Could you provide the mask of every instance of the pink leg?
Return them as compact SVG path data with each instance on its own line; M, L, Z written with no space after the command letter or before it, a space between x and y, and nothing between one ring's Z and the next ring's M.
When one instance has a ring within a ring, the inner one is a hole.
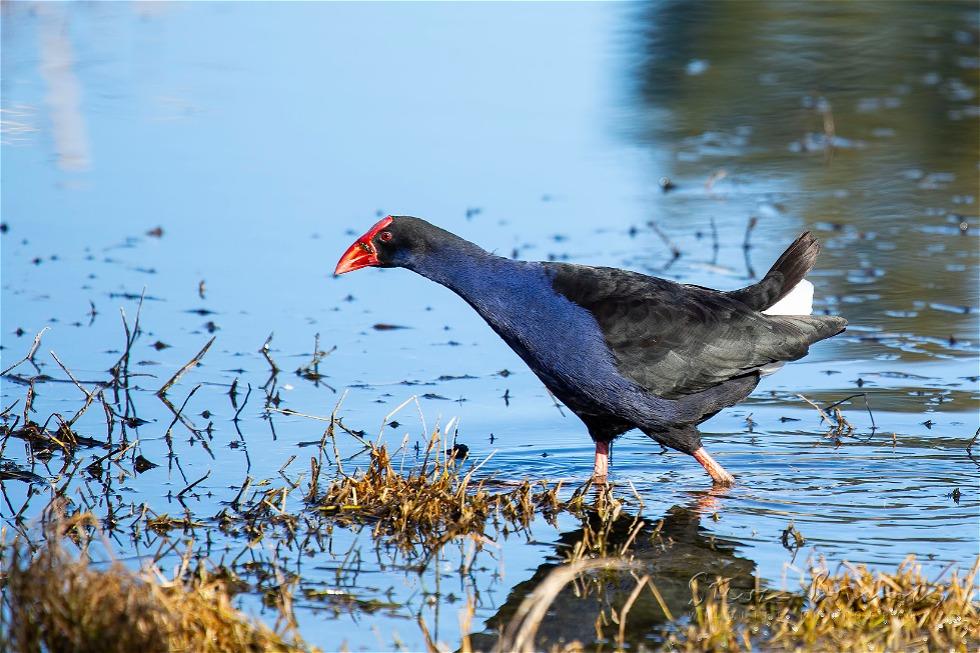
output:
M595 441L595 453L593 481L598 484L605 484L608 473L609 465L610 442Z
M733 485L735 481L734 477L725 470L718 462L713 459L703 447L693 453L694 458L701 464L712 478L715 485Z

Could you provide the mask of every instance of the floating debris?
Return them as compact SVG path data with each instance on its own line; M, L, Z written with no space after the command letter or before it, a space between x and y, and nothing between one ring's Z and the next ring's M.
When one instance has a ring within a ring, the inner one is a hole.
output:
M372 326L373 329L380 331L400 330L404 329L408 329L409 327L401 325L392 324L384 323L377 323Z

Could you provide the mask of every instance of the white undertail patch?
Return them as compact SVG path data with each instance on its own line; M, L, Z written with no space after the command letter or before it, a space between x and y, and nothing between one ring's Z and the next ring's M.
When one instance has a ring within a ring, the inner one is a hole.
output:
M788 294L775 304L762 312L767 315L785 315L789 316L800 315L811 315L814 291L814 287L812 283L804 279L799 282ZM759 371L761 376L768 376L779 370L785 363L777 362L761 367Z
M812 308L814 291L814 287L812 283L804 279L799 282L790 292L775 304L762 312L767 315L784 315L788 316L807 315L812 314Z

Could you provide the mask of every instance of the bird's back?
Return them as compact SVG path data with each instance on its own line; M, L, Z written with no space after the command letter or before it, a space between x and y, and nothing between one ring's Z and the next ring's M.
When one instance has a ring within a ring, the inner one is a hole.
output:
M756 372L766 365L798 359L805 355L810 344L839 333L847 323L843 319L829 316L767 316L726 293L698 286L690 286L625 270L556 263L547 263L555 290L586 310L594 317L622 374L659 397L676 398L701 392L731 379Z

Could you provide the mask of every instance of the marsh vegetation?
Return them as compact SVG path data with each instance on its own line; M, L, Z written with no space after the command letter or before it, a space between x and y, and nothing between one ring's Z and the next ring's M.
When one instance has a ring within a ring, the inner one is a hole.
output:
M270 650L611 650L975 649L978 532L978 235L978 17L973 3L800 3L760 2L547 5L547 3L3 4L0 368L0 521L3 527L3 638L14 650L94 646L110 623L126 646L194 647L204 623L216 644ZM849 330L764 382L747 402L707 422L704 442L739 482L726 492L710 490L699 467L632 432L614 443L612 486L590 487L592 444L583 428L465 305L407 272L330 278L336 257L377 213L418 213L501 255L628 268L723 290L746 285L805 228L824 244L814 281L817 310L846 316Z

